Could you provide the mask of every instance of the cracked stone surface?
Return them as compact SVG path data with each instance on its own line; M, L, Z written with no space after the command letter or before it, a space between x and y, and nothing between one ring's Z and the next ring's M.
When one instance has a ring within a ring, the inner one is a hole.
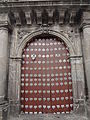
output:
M21 115L17 117L13 117L11 116L9 120L89 120L84 116L82 116L74 114L62 114L58 115L50 114L42 114L40 115Z

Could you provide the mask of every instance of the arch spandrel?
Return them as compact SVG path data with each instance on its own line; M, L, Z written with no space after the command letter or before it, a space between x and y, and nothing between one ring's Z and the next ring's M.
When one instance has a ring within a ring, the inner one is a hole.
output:
M58 37L63 40L68 48L69 48L70 56L74 56L75 54L75 49L71 42L67 37L65 37L67 36L62 33L52 30L47 31L39 30L34 32L33 32L29 34L24 38L23 39L17 48L16 57L17 57L21 58L22 54L22 51L28 41L32 40L33 37L40 35L44 33L44 34L53 35L57 37Z

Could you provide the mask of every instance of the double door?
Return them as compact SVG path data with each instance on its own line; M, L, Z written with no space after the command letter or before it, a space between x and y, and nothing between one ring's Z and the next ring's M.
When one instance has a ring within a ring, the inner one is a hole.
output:
M32 42L28 42L26 46L23 51L22 57L23 57L21 65L21 111L24 111L22 112L31 114L46 113L55 113L59 114L62 113L66 113L70 112L73 108L72 86L71 71L71 65L69 59L69 51L67 47L63 41L56 37L50 36L40 36L42 37L33 38Z

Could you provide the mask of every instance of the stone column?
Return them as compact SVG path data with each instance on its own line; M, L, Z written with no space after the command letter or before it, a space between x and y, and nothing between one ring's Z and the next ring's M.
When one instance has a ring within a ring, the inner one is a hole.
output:
M87 103L86 106L86 114L89 120L90 118L90 12L84 12L83 15L83 24L82 25L83 33L82 37L83 35L82 40L82 46L83 50L82 48L83 52L85 67L85 75L86 77L85 76L86 80L85 78L87 84L85 84L87 89L88 95L87 97L88 99L86 103Z
M87 99L88 97L87 104L86 108L87 112L86 111L88 119L90 119L90 25L89 24L85 24L83 27L83 42L82 40L83 44L83 48L84 58L85 67L86 81L87 85L86 83L86 87L88 94Z
M83 17L83 25L82 23L83 27L82 25L83 30L83 34L82 45L84 58L85 68L86 79L88 90L88 97L90 101L90 12L84 12Z
M9 23L8 14L2 14L4 13L0 14L0 102L1 104L3 100L4 102L6 95L7 97L7 91L8 93L7 86L7 82L8 68L8 57L9 53L8 46L8 37Z
M8 59L9 53L8 40L9 36L8 35L9 31L8 33L9 27L9 23L8 14L4 13L6 14L1 13L3 14L0 14L0 120L6 119L8 115L8 103L5 98L7 97L8 89L7 85L8 83Z
M8 29L4 27L0 27L0 100L4 100L5 96L6 98L7 86L7 76L8 70L7 72L8 62Z

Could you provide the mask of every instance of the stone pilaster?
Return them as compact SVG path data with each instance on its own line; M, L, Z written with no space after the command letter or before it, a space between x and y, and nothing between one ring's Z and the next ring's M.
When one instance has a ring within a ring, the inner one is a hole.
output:
M6 89L8 89L7 85L8 75L8 58L9 54L8 45L8 40L9 36L8 35L9 32L8 29L9 31L8 26L9 23L8 16L7 14L0 14L0 120L2 120L5 118L3 117L7 115L3 114L7 111L8 107L8 102L6 100L8 90Z
M6 93L4 93L8 90L6 90L7 86L7 74L8 60L8 29L4 27L0 27L0 100L2 100L6 97Z
M83 39L82 44L84 57L85 67L86 78L88 87L88 96L90 100L90 13L86 12L84 12L83 17Z
M87 111L88 115L87 113L89 120L90 118L90 114L89 116L90 112L90 104L89 105L88 103L90 103L90 15L90 11L88 12L84 12L83 17L83 22L82 26L83 30L83 37L82 41L83 53L84 56L85 70L86 81L87 85L86 83L87 87L86 85L88 94L87 98L88 96L87 107L87 109L88 113Z

